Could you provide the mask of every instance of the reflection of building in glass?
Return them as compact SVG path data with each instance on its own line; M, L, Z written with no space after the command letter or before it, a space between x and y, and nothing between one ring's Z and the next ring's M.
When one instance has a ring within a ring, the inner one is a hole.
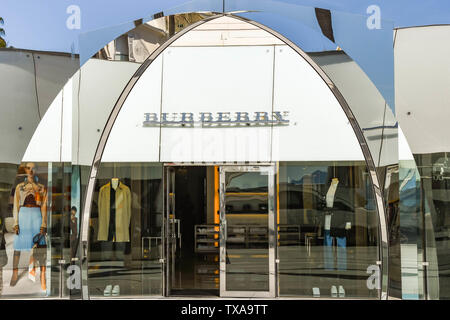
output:
M135 21L136 28L112 41L95 55L95 58L120 61L128 61L142 63L146 60L149 55L172 36L186 27L211 15L206 13L188 13L174 16L168 16L143 23L142 20Z

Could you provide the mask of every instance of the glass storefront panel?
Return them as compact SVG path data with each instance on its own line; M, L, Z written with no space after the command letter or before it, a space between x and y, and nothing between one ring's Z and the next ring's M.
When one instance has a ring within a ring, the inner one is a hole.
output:
M399 213L400 217L399 236L401 255L402 298L415 300L424 299L425 292L424 283L423 263L424 259L424 222L425 203L422 198L421 191L421 182L422 178L419 173L418 169L414 160L401 160L399 163Z
M308 296L319 297L379 298L379 274L378 217L369 175L364 162L338 162L281 162L279 169L279 188L278 192L279 206L278 222L279 278L280 295Z
M70 54L10 48L0 49L0 73L8 75L8 79L1 87L2 101L0 123L2 130L0 141L0 205L1 229L0 264L2 276L0 283L2 296L15 298L28 297L67 297L66 280L65 272L60 272L69 261L67 236L68 226L68 211L67 203L70 203L70 164L62 161L57 157L47 157L46 152L54 147L60 149L60 142L54 143L58 135L48 135L45 140L37 141L38 147L31 153L29 149L43 119L47 117L52 101L60 101L57 94L63 87L68 78L72 76L79 64L78 56ZM18 217L26 211L31 211L33 215L21 220L13 217L16 187L25 182L25 189L33 185L45 191L47 201L41 199L39 204L16 205L16 212ZM47 230L42 240L48 248L32 249L32 242L20 247L16 240L36 236L41 232L36 226L39 219L43 219L39 225L46 224ZM35 161L30 164L36 168L32 182L26 182L26 168L28 161ZM53 118L52 127L59 132L58 124L61 120ZM36 224L31 229L23 225L24 221L32 221ZM46 205L47 219L37 217L45 211ZM19 226L19 234L13 229L17 222Z
M401 241L400 224L399 197L399 165L394 165L378 169L383 179L383 186L388 229L389 235L389 263L388 267L389 277L389 296L392 297L401 298L402 292L401 265L401 252L400 239Z
M89 292L92 297L105 296L135 296L162 295L162 265L160 261L162 254L163 188L162 181L162 165L149 163L102 163L99 171L90 220L89 229L90 236L89 257Z
M372 163L376 168L378 183L374 182L385 196L385 205L390 204L398 207L398 196L395 200L395 189L398 185L388 185L396 179L386 179L386 173L390 170L389 168L398 165L398 125L397 120L392 110L381 93L367 75L353 59L345 52L341 50L323 52L314 52L309 54L327 74L342 94L356 119L365 139ZM389 285L389 297L401 298L400 263L400 248L398 243L385 239L382 232L383 254L383 260L387 260L389 250L389 267L383 269L383 294L387 293ZM381 221L389 223L393 230L398 230L400 221L393 211L386 211L386 216ZM390 234L390 239L399 239L395 234ZM386 198L394 195L394 198Z
M3 237L1 247L2 252L1 261L3 265L2 274L2 295L6 297L68 297L69 293L66 283L67 278L65 270L71 259L71 245L69 235L71 231L70 216L71 187L70 183L71 171L71 164L61 163L33 162L23 162L16 169L9 167L9 175L13 174L15 178L11 179L14 183L4 183L2 190L3 197L8 197L8 205L2 207L2 223Z
M420 174L420 191L417 192L416 201L420 216L418 227L421 231L420 245L422 249L423 259L425 263L421 268L424 272L424 280L423 285L428 299L441 299L446 300L450 299L449 279L448 275L450 270L448 263L450 256L450 243L449 239L450 221L450 161L448 152L438 152L440 153L420 154L415 154L414 157L417 165L417 169Z

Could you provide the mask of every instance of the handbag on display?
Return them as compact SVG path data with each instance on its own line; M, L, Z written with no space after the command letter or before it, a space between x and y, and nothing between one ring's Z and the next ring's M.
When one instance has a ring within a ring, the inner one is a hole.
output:
M10 233L14 233L14 223L15 225L14 218L12 217L6 217L4 220L6 232Z
M43 261L46 259L46 255L47 243L45 234L37 233L33 238L33 245L31 255L36 259L39 261Z

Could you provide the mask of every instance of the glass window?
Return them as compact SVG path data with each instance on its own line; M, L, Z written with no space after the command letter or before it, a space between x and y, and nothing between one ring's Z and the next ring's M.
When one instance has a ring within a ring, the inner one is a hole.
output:
M423 275L419 280L419 286L424 286L424 291L418 290L418 295L424 294L430 299L450 299L450 281L448 277L449 267L447 262L450 257L450 184L450 161L448 152L438 152L440 153L418 154L414 156L420 178L417 174L412 177L414 189L409 190L405 187L406 191L400 193L401 203L405 202L404 208L405 216L401 222L401 229L413 231L408 233L404 232L402 244L414 244L418 249L418 258L420 262L425 261L428 265L419 267L418 273ZM401 160L400 166L406 173L410 170L415 171L415 162L407 163ZM407 217L411 215L414 219Z
M102 163L98 176L90 220L89 233L90 238L89 255L89 288L91 296L123 296L162 295L162 265L160 261L162 254L163 189L162 180L162 165L149 163Z
M8 196L7 206L2 205L2 223L3 237L1 245L2 253L1 258L3 278L2 291L2 296L35 297L55 296L64 297L68 296L68 289L66 283L65 267L71 262L70 250L71 244L69 236L70 228L69 220L70 216L71 186L70 182L71 170L70 164L60 163L30 162L23 162L15 171L15 178L9 179L12 182L3 184L2 197ZM14 167L9 167L8 174L12 174Z
M286 295L342 298L351 297L379 298L379 271L377 263L379 259L378 236L378 218L369 176L364 162L282 162L279 168L279 185L277 194L279 210L278 219L279 283L280 295Z

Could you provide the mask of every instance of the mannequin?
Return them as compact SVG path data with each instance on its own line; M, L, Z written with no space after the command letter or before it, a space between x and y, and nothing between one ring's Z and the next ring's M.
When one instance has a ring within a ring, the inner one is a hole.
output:
M71 210L70 221L70 242L71 254L71 258L74 258L76 255L77 246L78 234L78 220L76 216L77 210L76 206L72 206Z
M336 195L340 193L340 189L338 188L339 182L338 178L334 177L331 181L326 197L326 207L324 227L324 255L325 269L330 270L334 270L334 258L333 242L335 242L337 254L337 270L347 270L347 254L346 250L347 242L347 233L351 228L351 222L346 211L342 211L339 206ZM339 297L345 297L345 291L341 284L339 287ZM337 296L337 289L334 284L331 288L331 296Z
M333 178L330 185L329 189L326 196L326 201L328 209L333 207L334 199L338 184L339 184L339 182L338 178Z
M99 217L98 241L100 241L102 250L102 256L104 261L119 260L123 260L125 248L125 244L130 241L129 229L131 218L131 195L130 188L124 184L117 178L112 178L109 182L100 188L98 201ZM119 285L114 285L108 284L103 292L105 296L117 296L121 293ZM113 274L111 271L108 278L112 278Z
M13 271L10 286L15 286L18 280L18 268L20 257L20 251L30 251L34 245L33 237L38 234L45 235L47 231L47 191L44 185L40 184L36 175L36 167L34 163L27 163L25 169L27 176L24 181L16 186L14 197L13 209L15 237L14 242ZM46 292L46 276L45 278L46 266L45 255L41 254L37 257L31 256L30 259L28 276L34 283L36 273L35 268L36 258L39 260L41 289ZM45 239L43 236L39 244L45 245Z
M112 178L111 181L111 185L114 190L116 190L119 184L119 179L117 178Z

